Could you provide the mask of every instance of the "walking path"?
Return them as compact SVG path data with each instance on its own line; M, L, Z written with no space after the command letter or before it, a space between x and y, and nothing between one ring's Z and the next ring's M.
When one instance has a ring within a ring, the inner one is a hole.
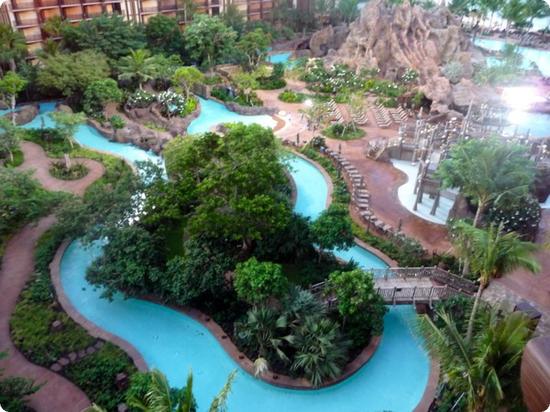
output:
M44 384L39 391L31 396L29 405L38 412L62 411L67 412L80 412L91 403L84 392L63 377L45 368L35 365L24 358L11 341L9 322L21 291L30 277L34 270L34 249L37 241L56 221L52 215L39 220L38 223L26 225L21 231L11 238L6 247L0 272L0 289L2 293L0 301L0 351L7 351L8 357L0 361L0 368L4 369L4 376L20 376L32 379L38 384ZM101 163L88 159L80 159L90 170L87 176L79 180L67 181L56 179L49 174L50 160L40 146L29 142L22 142L21 147L25 158L24 163L17 169L24 170L34 170L34 176L47 190L56 191L60 190L82 195L90 184L103 175L105 169Z
M89 170L88 174L81 179L77 180L63 180L53 177L49 172L50 166L53 159L49 158L41 146L31 142L25 141L21 143L21 149L24 154L24 162L16 169L26 171L30 170L34 171L33 175L42 185L45 188L52 191L64 191L79 195L83 195L87 187L104 174L104 167L101 163L94 160L82 158L72 158L72 162L78 162L84 164Z

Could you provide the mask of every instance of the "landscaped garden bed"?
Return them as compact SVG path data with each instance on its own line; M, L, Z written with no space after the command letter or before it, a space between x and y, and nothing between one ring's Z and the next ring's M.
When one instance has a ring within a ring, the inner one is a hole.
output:
M330 138L340 140L353 140L363 138L367 133L362 129L353 124L339 123L335 123L322 131L323 135Z

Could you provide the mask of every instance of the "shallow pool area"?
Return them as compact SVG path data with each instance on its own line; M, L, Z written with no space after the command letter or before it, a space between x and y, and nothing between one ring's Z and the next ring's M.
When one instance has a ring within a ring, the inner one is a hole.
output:
M292 62L290 59L291 55L292 57L292 52L288 51L286 52L275 52L268 55L268 61L273 64L281 63L287 65L292 64Z
M119 294L111 301L101 298L101 291L88 283L85 278L87 268L101 252L101 242L86 248L77 240L70 244L61 261L61 285L71 304L91 322L130 343L140 352L149 367L156 367L165 373L173 386L183 386L189 369L193 370L195 383L194 389L200 412L204 411L223 384L228 374L239 367L226 353L207 329L189 317L164 306L137 299L125 299ZM385 330L378 349L368 363L350 378L339 384L325 389L306 391L289 390L272 386L257 379L240 370L234 384L228 405L231 412L277 412L281 411L320 412L376 412L381 411L410 412L420 401L428 380L430 362L421 341L415 334L415 312L411 306L391 307L385 318ZM291 174L296 182L297 194L296 211L315 219L326 206L328 187L321 172L310 161L292 156L288 161L291 166ZM158 156L127 144L111 142L91 127L84 125L79 128L76 139L84 146L122 156L132 163L146 159L162 161ZM357 247L344 252L343 258L353 257L363 267L386 267L385 263L364 249ZM54 104L41 107L41 118L26 127L39 127L51 120L46 114L54 108Z
M199 116L191 122L187 130L188 134L196 134L210 131L215 125L226 123L234 123L238 122L246 124L259 124L266 127L272 128L276 126L276 122L270 115L258 115L248 116L239 114L231 111L224 106L224 105L213 100L204 99L199 97L201 107L201 111Z
M524 68L528 68L529 64L532 63L536 64L543 75L547 77L550 76L550 51L546 50L523 47L519 46L519 50L525 60L523 64ZM505 40L501 39L476 38L475 45L493 51L500 51L507 42Z

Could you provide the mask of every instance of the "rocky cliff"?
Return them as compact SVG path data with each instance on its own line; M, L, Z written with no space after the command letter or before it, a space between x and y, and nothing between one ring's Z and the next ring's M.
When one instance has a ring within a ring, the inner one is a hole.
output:
M443 66L450 62L459 62L462 66L462 76L467 79L473 74L470 49L470 40L462 33L459 21L445 8L441 7L429 10L416 6L411 6L407 0L401 5L392 5L384 0L371 0L362 10L359 18L350 25L350 32L342 46L336 51L330 51L326 59L330 62L343 62L352 67L379 68L382 76L393 80L408 68L418 70L421 89L427 97L433 101L432 111L447 112L453 103L453 86L442 73Z

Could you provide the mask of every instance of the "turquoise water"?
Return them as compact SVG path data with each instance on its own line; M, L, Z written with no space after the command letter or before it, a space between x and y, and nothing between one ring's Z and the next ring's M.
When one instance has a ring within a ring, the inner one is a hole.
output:
M541 137L550 137L550 114L531 112L512 112L508 119L511 125L505 128L505 132L509 134L513 134L517 125L519 134L526 134L528 131L530 136Z
M238 122L246 124L251 124L256 123L266 127L274 127L276 123L272 117L267 115L247 116L238 114L229 110L223 105L215 101L199 98L201 106L201 112L199 116L190 123L187 132L190 134L203 133L209 131L216 125L225 123Z
M287 64L292 54L292 52L281 52L277 53L273 53L268 56L268 61L274 64L280 63Z
M131 343L143 356L148 366L160 368L168 377L173 386L183 386L188 370L193 369L195 384L195 395L201 411L205 410L212 398L221 387L230 371L239 368L204 327L190 318L163 306L136 299L124 299L119 295L111 301L100 298L101 291L92 287L85 279L86 269L101 251L101 243L85 249L78 241L73 241L61 260L61 282L66 295L77 310L93 323ZM411 306L392 307L385 318L385 331L380 345L372 359L352 377L339 385L315 391L296 391L277 388L255 379L242 370L237 376L229 402L230 412L282 411L321 412L327 411L358 412L380 411L410 412L421 398L428 379L429 361L420 341L414 334L415 314ZM315 218L324 208L328 189L321 173L310 163L302 159L290 159L298 193L296 209L300 212ZM111 151L132 161L146 159L159 160L156 156L129 145L110 142L89 126L81 126L76 137L81 144L96 149ZM372 267L381 262L362 260L373 256L364 250L357 253L358 260L364 267ZM45 105L40 108L43 116L53 105ZM32 123L40 127L40 120Z
M543 75L547 77L550 76L550 51L524 47L519 47L519 50L524 58L524 67L528 68L530 63L535 63ZM499 51L506 43L504 40L494 39L476 38L475 44L483 48L494 51Z

